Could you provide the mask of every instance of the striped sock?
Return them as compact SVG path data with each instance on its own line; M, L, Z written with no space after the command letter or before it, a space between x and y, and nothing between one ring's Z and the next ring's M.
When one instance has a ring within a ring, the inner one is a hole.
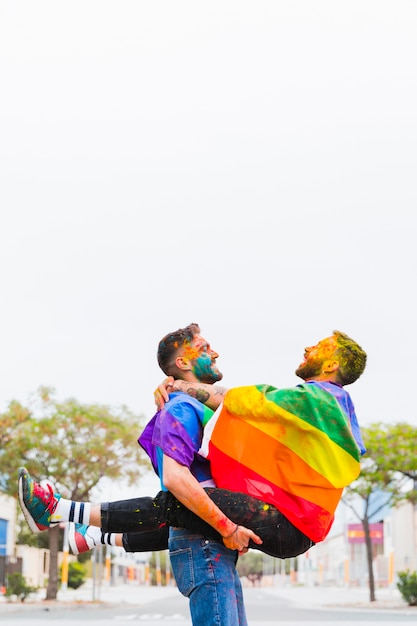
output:
M101 544L106 545L112 546L116 546L117 545L116 540L117 533L101 533Z
M51 518L51 522L55 523L63 521L69 522L73 522L85 525L89 525L91 505L90 503L78 502L73 501L62 498L61 497Z

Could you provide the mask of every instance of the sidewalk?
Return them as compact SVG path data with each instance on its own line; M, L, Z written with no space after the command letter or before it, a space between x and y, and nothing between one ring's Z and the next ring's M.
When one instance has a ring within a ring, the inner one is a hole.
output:
M396 613L401 612L415 612L417 620L417 607L408 606L397 589L380 588L376 590L376 602L369 602L369 588L360 587L345 588L341 587L281 585L275 581L275 585L258 587L263 592L279 597L299 606L313 608L326 608L343 607L351 609L366 609L391 611ZM156 600L161 600L179 593L176 586L162 587L140 585L134 581L112 586L107 583L102 583L101 587L93 587L92 581L88 580L82 587L76 590L59 590L57 601L45 601L45 590L40 591L26 599L24 603L16 602L8 602L4 596L0 596L0 613L29 610L35 605L73 605L82 604L88 606L94 606L105 603L114 604L129 604L140 606Z
M141 585L133 581L113 586L108 583L103 582L101 586L95 585L94 587L91 579L86 581L80 588L76 589L58 590L57 601L45 601L46 590L43 589L34 594L31 594L22 604L20 601L9 602L4 596L0 595L0 614L6 612L20 610L27 610L36 605L48 606L85 604L93 606L104 603L115 604L130 604L138 606L157 600L162 600L167 597L175 595L179 593L176 586L162 587Z
M343 607L347 608L383 610L402 611L415 611L417 620L417 607L410 607L403 599L397 588L379 588L375 590L376 601L370 602L370 593L367 587L342 587L282 585L284 586L277 585L261 588L266 592L287 600L299 606L315 608L328 608Z

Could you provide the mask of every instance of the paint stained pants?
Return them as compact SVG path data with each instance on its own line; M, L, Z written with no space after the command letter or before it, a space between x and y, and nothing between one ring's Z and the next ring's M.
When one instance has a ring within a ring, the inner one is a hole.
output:
M168 548L168 526L186 528L209 539L220 539L220 535L209 525L179 502L171 493L161 491L153 498L148 497L104 503L101 506L101 527L103 532L124 533L123 542L126 551L133 552L163 550ZM234 522L251 529L264 541L259 546L250 541L249 547L254 548L278 558L290 558L305 552L315 544L291 523L277 508L246 494L215 488L205 488L208 495L223 512Z

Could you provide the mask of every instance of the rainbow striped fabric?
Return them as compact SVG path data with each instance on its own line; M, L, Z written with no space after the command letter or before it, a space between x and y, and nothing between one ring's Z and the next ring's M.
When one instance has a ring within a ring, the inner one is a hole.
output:
M230 389L227 393L223 404L205 426L203 443L200 453L210 460L213 477L217 486L246 493L274 505L299 529L316 543L323 540L329 531L344 487L356 479L360 471L360 451L353 435L349 419L334 396L319 386L312 384L301 384L296 387L282 390L266 385L247 386Z

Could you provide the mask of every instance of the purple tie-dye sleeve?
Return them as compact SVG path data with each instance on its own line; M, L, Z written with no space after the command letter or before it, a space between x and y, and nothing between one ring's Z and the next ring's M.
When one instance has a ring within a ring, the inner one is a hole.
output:
M199 405L196 401L183 394L176 394L165 407L151 419L140 436L138 442L149 456L155 471L159 476L158 447L163 454L172 458L182 465L190 467L193 462L201 444L202 432L202 426L199 413L196 409Z
M139 444L149 456L154 470L158 474L159 474L158 470L157 455L155 446L152 443L154 429L157 418L159 413L156 413L153 417L148 423L140 436L139 435L138 442Z
M170 457L182 465L190 467L194 459L195 454L198 448L193 442L193 438L183 425L185 409L184 404L181 408L181 422L175 414L175 407L173 407L173 412L162 410L159 417L156 421L153 436L153 443L160 448L165 455ZM190 426L188 421L187 426Z

